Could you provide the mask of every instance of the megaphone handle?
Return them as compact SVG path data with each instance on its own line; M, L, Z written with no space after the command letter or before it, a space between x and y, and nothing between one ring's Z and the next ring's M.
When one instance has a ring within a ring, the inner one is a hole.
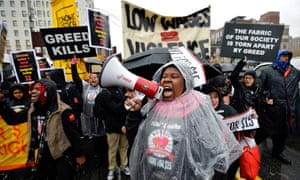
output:
M146 95L136 90L135 92L136 96L134 99L138 99L142 100L145 96ZM129 110L133 105L134 107L135 103L132 99L131 101L132 105L131 106L124 104L126 110Z
M132 101L132 105L131 106L124 104L125 109L128 110L133 106L136 104Z

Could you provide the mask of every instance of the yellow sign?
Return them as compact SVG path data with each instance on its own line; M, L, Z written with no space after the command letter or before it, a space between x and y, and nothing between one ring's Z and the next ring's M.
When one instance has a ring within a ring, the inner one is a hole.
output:
M72 80L71 67L71 60L55 60L53 64L55 68L56 67L63 67L65 69L66 77L67 80ZM80 59L77 63L77 70L79 75L81 79L86 80L88 79L88 75L86 70L85 61L84 63L83 59Z
M72 27L79 26L79 24L77 12L77 8L75 0L63 0L65 1L57 0L53 0L51 1L52 9L52 19L53 27ZM67 80L72 80L71 71L71 60L55 60L53 65L55 66L53 67L61 67L65 69L66 75ZM79 75L81 79L87 79L88 77L86 67L83 59L79 59L78 61L77 68Z
M1 141L0 148L0 171L11 170L26 167L26 163L28 154L28 124L27 122L16 125L10 126L6 124L6 123L0 115L0 143Z
M76 3L75 0L63 0L65 1L57 0L52 0L51 4L52 6L52 19L53 27L71 27L78 26L79 24L76 7Z

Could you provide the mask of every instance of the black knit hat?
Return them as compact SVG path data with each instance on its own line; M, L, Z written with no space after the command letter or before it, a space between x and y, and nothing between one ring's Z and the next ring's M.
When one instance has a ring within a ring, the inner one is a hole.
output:
M221 87L225 86L225 77L223 75L220 75L216 76L208 80L207 84L210 86L215 87L220 87L221 85Z
M217 88L207 84L204 84L201 89L201 93L202 92L206 94L208 94L212 92L216 92L219 93L219 90L218 92Z
M256 78L256 72L253 70L249 70L245 72L243 76L244 77L247 75L251 75L255 80Z
M21 90L24 94L25 97L28 93L28 89L27 86L26 86L22 84L13 84L9 89L9 94L10 98L11 98L15 97L13 96L13 92L17 89Z
M204 84L202 87L201 92L202 92L208 95L213 92L215 92L219 95L218 96L220 102L219 104L223 103L223 99L221 93L216 87L208 85L209 84Z

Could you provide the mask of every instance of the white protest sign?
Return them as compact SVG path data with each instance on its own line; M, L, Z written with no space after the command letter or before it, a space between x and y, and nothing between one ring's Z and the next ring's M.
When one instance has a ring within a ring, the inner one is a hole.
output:
M239 131L251 130L259 128L259 126L258 119L254 117L254 110L250 108L246 111L246 112L238 114L238 115L226 118L223 119L224 122L229 128L232 132Z
M197 87L202 85L206 83L206 79L204 66L189 50L184 47L180 47L178 48L174 48L170 54L172 60L175 61L183 61L188 64L192 71L192 73L194 81L194 87Z

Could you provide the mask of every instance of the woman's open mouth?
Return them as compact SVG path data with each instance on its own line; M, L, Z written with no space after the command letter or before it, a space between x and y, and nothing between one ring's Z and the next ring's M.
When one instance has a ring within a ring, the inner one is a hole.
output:
M164 88L163 86L163 96L169 96L173 94L173 89L170 87L165 86Z

